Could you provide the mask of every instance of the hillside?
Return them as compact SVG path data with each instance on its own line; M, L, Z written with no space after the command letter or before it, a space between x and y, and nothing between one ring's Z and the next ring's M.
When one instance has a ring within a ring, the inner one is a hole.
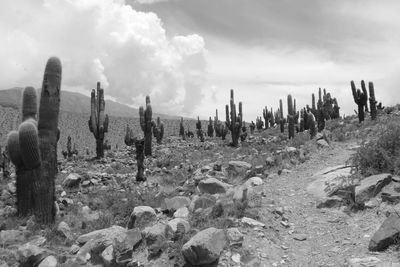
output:
M84 95L79 93L66 91L62 91L61 104L60 108L62 111L83 114L90 114L90 97ZM109 116L122 117L129 117L138 118L138 109L132 108L126 105L115 102L116 101L106 100L106 112ZM18 88L13 88L4 90L0 90L0 105L4 107L19 108L20 106L22 94L22 88L16 87ZM177 116L173 116L162 114L154 113L153 116L155 117L159 116L163 119L178 119L181 118Z

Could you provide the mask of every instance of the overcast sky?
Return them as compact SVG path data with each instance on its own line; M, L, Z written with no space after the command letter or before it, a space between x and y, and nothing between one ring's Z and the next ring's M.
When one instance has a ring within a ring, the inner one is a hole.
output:
M220 109L220 118L224 119L224 105L229 103L229 90L234 88L236 101L242 101L245 120L254 120L257 115L261 115L264 106L277 108L281 97L285 104L287 94L292 94L300 107L311 103L311 92L317 93L319 87L325 88L338 100L342 113L351 114L356 107L352 99L349 80L355 80L358 87L361 79L374 82L377 100L386 105L398 103L400 82L400 1L342 0L323 1L319 0L140 0L1 0L0 5L0 33L2 37L0 53L0 88L31 85L40 87L45 63L48 57L55 55L61 58L63 66L63 90L77 91L88 94L98 80L102 82L106 94L121 102L137 107L145 103L145 95L151 95L153 111L173 115L200 116L204 118L214 114L216 108Z

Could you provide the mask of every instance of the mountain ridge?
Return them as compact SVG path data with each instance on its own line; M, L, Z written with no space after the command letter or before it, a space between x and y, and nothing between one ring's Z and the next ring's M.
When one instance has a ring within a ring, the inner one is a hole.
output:
M84 114L90 114L90 97L77 92L62 91L62 95L61 99L60 110L68 112ZM21 105L22 93L23 87L15 87L13 88L0 90L0 106L14 108L19 109ZM110 100L105 100L106 104L106 112L109 116L124 117L138 118L139 114L138 109L130 107L126 105ZM170 119L175 120L181 118L178 116L174 116L165 114L153 113L154 118L158 117L158 116L162 119ZM38 97L40 94L40 89L36 89L38 93Z

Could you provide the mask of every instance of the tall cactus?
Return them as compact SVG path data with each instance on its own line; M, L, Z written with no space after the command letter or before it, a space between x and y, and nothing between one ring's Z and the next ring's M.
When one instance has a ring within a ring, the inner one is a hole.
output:
M375 98L375 95L373 82L369 82L369 93L370 97L369 99L370 105L371 119L374 120L376 119L377 115L377 108L376 106L377 102Z
M19 214L23 216L28 215L33 212L39 223L48 224L54 223L55 219L56 211L54 203L55 197L55 177L57 170L57 142L59 138L58 121L60 102L61 76L62 74L61 63L58 58L52 57L47 62L45 69L41 94L39 112L39 121L35 121L36 115L36 92L30 88L26 88L23 95L22 116L25 120L20 125L18 131L13 131L8 134L7 142L11 160L16 167L17 181L17 209Z
M314 93L312 93L312 110L316 110L315 97Z
M214 118L214 122L215 136L217 137L221 137L221 125L222 125L220 121L219 122L218 113L218 109L216 109L216 114Z
M363 91L362 93L360 89L356 89L354 82L355 81L351 81L351 86L354 102L357 104L358 108L358 116L360 124L363 120L364 122L364 106L366 105L368 97L367 98L367 94L365 86L364 85Z
M146 142L142 139L138 140L135 140L136 153L137 167L136 181L146 181L146 179L144 175L144 142Z
M157 142L157 144L161 144L164 134L164 125L162 121L161 122L160 117L157 117L157 123L154 123L153 125L153 129L154 137L156 138Z
M226 105L226 121L225 123L227 128L230 130L232 138L232 145L235 147L239 146L238 145L238 141L240 136L240 132L242 127L242 120L243 116L242 109L242 102L239 102L239 111L240 112L236 113L236 106L234 102L234 93L233 89L231 89L230 94L230 106Z
M294 137L294 119L295 121L294 114L294 109L293 105L292 96L289 94L287 98L288 106L288 131L289 139L295 138Z
M141 128L144 133L144 155L147 156L152 156L152 123L153 125L152 118L152 108L150 102L150 97L146 95L146 109L143 108L143 106L140 106L139 111L140 120L140 124Z
M364 80L361 80L361 88L362 92L366 95L366 99L368 100L368 94ZM369 112L368 105L368 101L366 101L365 104L365 112Z
M284 123L283 112L283 103L281 98L279 102L280 107L279 109L280 119L279 124L280 122L280 129L281 133L284 133L284 125L285 121Z
M209 137L213 137L214 135L214 131L212 118L210 116L209 118L209 122L208 126L207 133Z
M127 146L131 146L134 145L137 139L134 135L133 130L127 125L126 129L126 133L125 136L124 141Z
M184 141L186 139L184 126L183 121L183 117L181 117L180 125L179 136L183 136L182 137Z
M96 155L98 159L104 157L104 141L105 135L108 131L108 127L109 121L108 115L104 115L105 110L104 91L101 87L99 82L97 82L97 90L93 89L91 93L91 114L90 118L88 122L89 126L89 129L93 134L96 140ZM97 98L96 95L96 90L97 92Z

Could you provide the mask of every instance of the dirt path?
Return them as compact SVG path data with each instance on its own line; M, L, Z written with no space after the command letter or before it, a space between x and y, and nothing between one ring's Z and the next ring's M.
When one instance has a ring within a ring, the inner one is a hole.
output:
M344 164L353 152L347 148L352 144L346 143L335 143L332 148L314 153L309 161L295 168L289 173L273 178L266 183L264 191L271 204L262 210L265 215L280 207L284 209L284 215L288 220L288 225L282 225L280 216L275 217L275 221L265 222L268 228L266 233L259 230L250 229L247 233L245 245L258 256L258 260L252 260L250 265L257 266L346 266L345 261L350 258L364 258L374 256L385 262L393 262L396 258L393 252L389 251L378 254L369 252L367 248L370 238L386 217L376 215L376 210L366 210L349 216L340 209L316 209L316 198L307 193L306 189L308 184L313 181L313 174L327 167Z

